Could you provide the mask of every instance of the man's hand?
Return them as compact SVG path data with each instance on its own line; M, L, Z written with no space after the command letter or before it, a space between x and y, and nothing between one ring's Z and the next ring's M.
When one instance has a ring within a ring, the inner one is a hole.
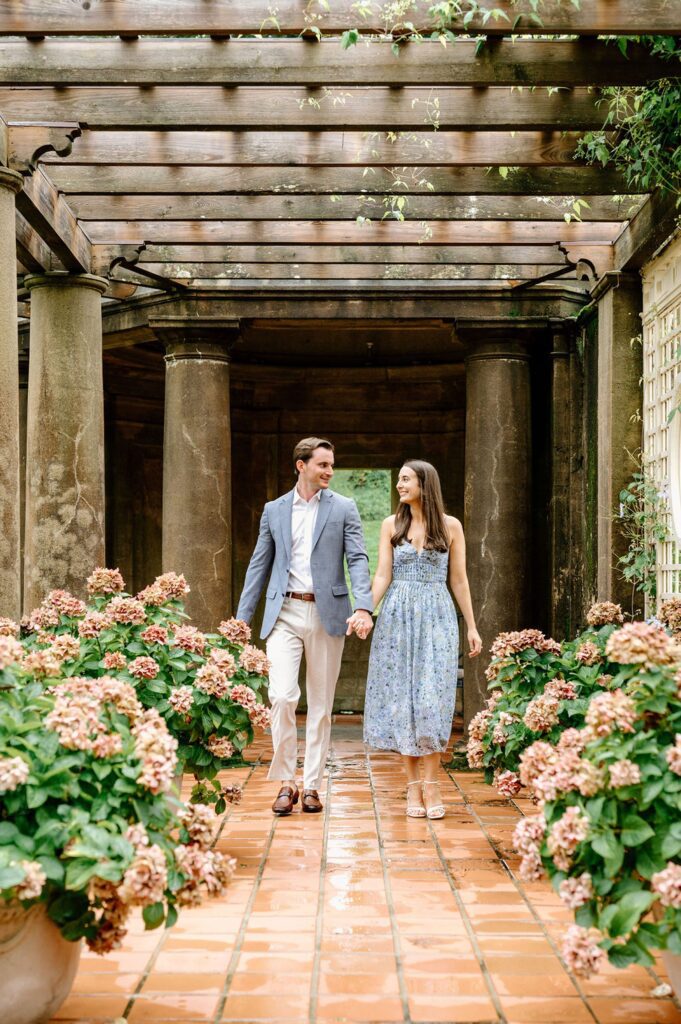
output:
M367 638L373 627L373 620L371 614L366 610L362 609L358 609L346 620L348 625L346 635L351 635L353 631L363 640Z

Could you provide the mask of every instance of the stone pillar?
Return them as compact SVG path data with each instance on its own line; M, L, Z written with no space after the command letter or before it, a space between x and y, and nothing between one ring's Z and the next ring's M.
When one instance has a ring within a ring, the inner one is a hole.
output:
M553 320L551 324L551 397L550 430L551 471L550 512L550 631L553 638L564 639L571 634L572 581L571 576L571 514L570 501L572 441L571 432L572 409L570 365L570 324L564 320Z
M95 566L105 564L105 534L104 437L101 296L108 286L104 278L57 272L27 277L25 283L31 294L30 346L26 456L26 505L24 583L24 611L29 611L39 603L51 588L64 588L82 596L86 578Z
M627 485L637 468L633 456L641 449L642 439L640 412L642 407L642 345L636 339L641 334L642 284L640 276L634 273L610 272L599 280L591 295L598 305L598 511L597 590L599 600L610 600L621 603L626 612L639 613L644 609L640 594L633 594L631 585L622 579L617 567L617 559L627 551L627 543L620 530L617 517L620 491Z
M163 531L162 560L163 570L184 573L191 589L185 606L196 625L205 630L215 629L220 620L232 614L232 533L230 389L230 350L238 335L238 321L159 319L149 322L166 346L166 380L163 471Z
M499 632L527 627L528 570L532 563L530 529L531 492L530 383L528 346L513 322L456 322L456 333L467 346L466 367L465 502L464 524L467 546L467 562L474 612L483 643L483 653L478 659L464 661L464 718L466 726L484 703L488 692L485 670L489 662L488 650Z
M21 592L23 596L24 555L25 545L25 508L26 486L26 446L28 403L28 371L29 361L27 352L21 352L19 359L19 439L20 461L20 549L21 557L20 568Z
M15 172L0 166L0 615L18 619L21 611L20 570L21 547L20 530L20 513L18 333L16 282L15 195L22 188L23 178Z

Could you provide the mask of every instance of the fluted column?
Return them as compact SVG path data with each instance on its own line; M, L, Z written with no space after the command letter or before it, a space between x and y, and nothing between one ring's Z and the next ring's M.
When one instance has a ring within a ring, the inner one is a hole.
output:
M25 282L31 293L30 351L26 452L26 498L24 587L24 609L31 610L51 588L65 588L82 595L87 575L105 560L104 431L103 398L101 295L108 285L99 277L58 272L27 277Z
M488 696L485 669L489 663L488 649L498 632L526 627L528 571L531 564L530 547L531 470L529 353L525 341L519 340L513 324L457 322L457 334L466 345L465 527L468 572L475 615L483 641L483 656L464 663L464 717L466 727Z
M150 323L166 346L166 377L163 478L163 530L162 559L163 569L184 573L191 589L186 604L187 611L200 628L211 629L232 613L232 527L230 391L230 349L238 334L238 323L233 321L185 321L160 318Z
M15 195L21 189L23 181L21 175L5 168L0 168L0 615L18 619L21 611L20 570L21 547L20 530L19 407L17 301L16 286Z

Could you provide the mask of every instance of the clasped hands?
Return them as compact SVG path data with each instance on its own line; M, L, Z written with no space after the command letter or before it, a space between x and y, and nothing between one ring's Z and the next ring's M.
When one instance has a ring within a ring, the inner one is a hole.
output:
M354 631L359 638L363 640L367 638L373 627L373 620L371 615L367 610L357 609L347 620L347 628L346 635L350 636Z

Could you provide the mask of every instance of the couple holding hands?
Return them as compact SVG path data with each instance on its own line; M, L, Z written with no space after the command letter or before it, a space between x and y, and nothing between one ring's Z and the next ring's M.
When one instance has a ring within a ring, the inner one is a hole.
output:
M334 471L334 447L329 440L313 437L301 440L292 452L297 481L292 491L265 505L236 615L249 623L266 583L267 595L261 633L270 663L269 690L273 755L269 776L282 784L271 809L278 815L288 815L301 798L296 781L297 753L296 709L300 696L298 678L303 651L306 659L307 718L302 801L303 812L316 813L324 808L319 796L329 746L334 695L346 636L354 632L365 640L373 628L372 612L383 599L371 647L364 714L364 740L369 747L401 753L407 777L407 816L441 818L445 812L436 782L441 752L446 749L451 732L458 667L458 623L448 584L466 621L470 657L479 655L482 643L475 624L466 572L464 535L459 521L445 514L438 472L427 461L407 460L400 470L397 485L400 502L396 513L382 521L377 569L372 583L360 520L355 501L328 490ZM343 563L348 565L355 605L352 613Z

